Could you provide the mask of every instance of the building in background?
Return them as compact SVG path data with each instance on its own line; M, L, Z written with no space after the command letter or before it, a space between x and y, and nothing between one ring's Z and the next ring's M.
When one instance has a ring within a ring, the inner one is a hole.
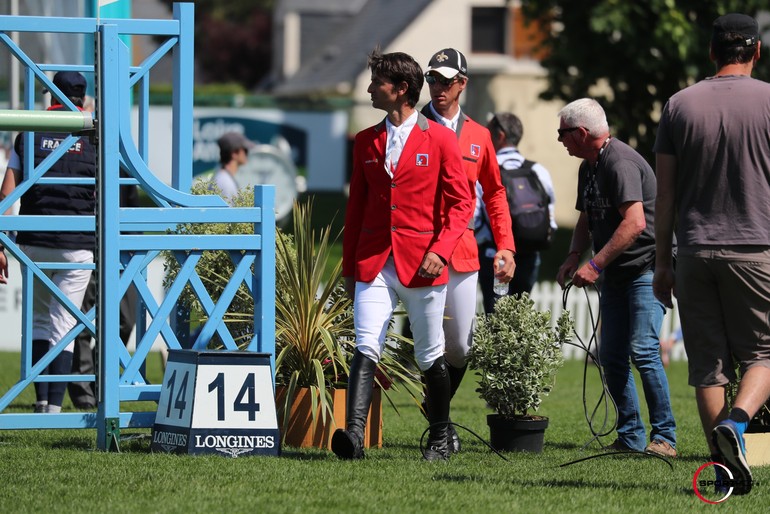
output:
M527 128L520 146L522 152L546 166L553 174L557 198L570 198L576 188L574 159L564 155L555 137L561 102L545 102L538 97L545 87L546 72L539 63L538 42L547 35L548 27L524 23L519 0L278 0L275 5L274 22L273 68L270 82L272 94L283 99L311 101L315 98L342 97L351 99L349 134L378 122L377 113L370 108L370 98L366 91L370 78L366 65L367 53L379 44L384 52L402 51L412 55L425 67L435 48L452 47L461 50L468 59L470 82L464 94L463 110L482 123L495 111L514 111ZM556 218L561 226L572 226L577 218L571 202L557 202ZM421 104L427 103L430 97L425 87Z

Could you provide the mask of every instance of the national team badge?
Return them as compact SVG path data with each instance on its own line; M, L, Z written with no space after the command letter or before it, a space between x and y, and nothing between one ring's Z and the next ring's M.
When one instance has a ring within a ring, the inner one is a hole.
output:
M416 157L416 166L425 167L427 167L429 162L429 158L428 154L417 154Z
M480 145L471 144L470 149L471 156L475 157L479 157L480 155Z

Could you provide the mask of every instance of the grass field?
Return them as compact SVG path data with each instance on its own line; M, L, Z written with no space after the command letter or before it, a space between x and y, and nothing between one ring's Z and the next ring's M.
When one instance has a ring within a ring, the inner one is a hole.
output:
M149 430L124 430L120 453L96 452L94 430L0 431L0 513L31 512L71 513L324 512L507 513L511 512L548 513L670 513L711 509L729 512L768 512L770 508L770 468L754 468L754 489L749 496L732 496L719 506L706 505L695 496L692 486L693 473L708 457L691 389L686 383L686 364L675 361L668 370L678 431L680 457L672 461L673 471L665 462L639 454L602 457L562 467L566 463L601 453L597 442L584 449L591 436L583 414L583 363L570 360L559 372L555 389L538 413L550 417L543 454L507 454L507 462L488 450L483 443L460 430L464 450L447 462L429 463L421 460L417 442L427 423L405 396L395 396L401 415L384 405L384 449L368 451L365 461L343 463L327 451L284 449L282 457L251 457L231 459L214 456L193 457L149 453ZM453 420L488 438L485 416L489 412L474 391L475 377L469 373L453 404ZM18 354L0 353L0 390L3 394L18 378ZM35 398L30 390L6 412L26 411ZM158 358L152 358L149 369L150 379L160 382L162 375ZM598 397L595 377L589 381L589 407L594 405Z

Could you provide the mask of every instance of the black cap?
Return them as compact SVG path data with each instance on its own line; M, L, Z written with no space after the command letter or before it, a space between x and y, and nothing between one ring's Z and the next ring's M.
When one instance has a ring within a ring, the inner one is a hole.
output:
M457 50L450 48L446 48L435 53L431 58L429 62L426 74L432 71L436 72L448 79L454 78L459 72L467 76L467 64L465 56Z
M758 40L759 34L758 22L752 17L744 14L736 13L729 13L716 19L713 25L712 42L717 37L723 34L735 34L740 36L743 40L742 44L739 42L734 43L743 46L754 46Z
M72 71L61 71L56 73L53 79L53 82L56 87L60 89L63 94L68 97L72 97L85 98L87 83L84 76L78 72Z
M226 132L219 138L217 142L221 150L228 152L234 152L242 149L249 150L255 147L255 143L248 139L242 134L238 132Z

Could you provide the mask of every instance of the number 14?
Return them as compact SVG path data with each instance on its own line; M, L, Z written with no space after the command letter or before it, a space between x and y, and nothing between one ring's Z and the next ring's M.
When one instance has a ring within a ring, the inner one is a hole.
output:
M260 409L260 404L256 402L256 379L254 373L249 373L246 377L233 403L233 410L240 412L248 412L250 421L256 420L256 414ZM225 388L224 373L219 373L213 381L208 385L208 392L217 391L217 417L218 421L225 421Z

